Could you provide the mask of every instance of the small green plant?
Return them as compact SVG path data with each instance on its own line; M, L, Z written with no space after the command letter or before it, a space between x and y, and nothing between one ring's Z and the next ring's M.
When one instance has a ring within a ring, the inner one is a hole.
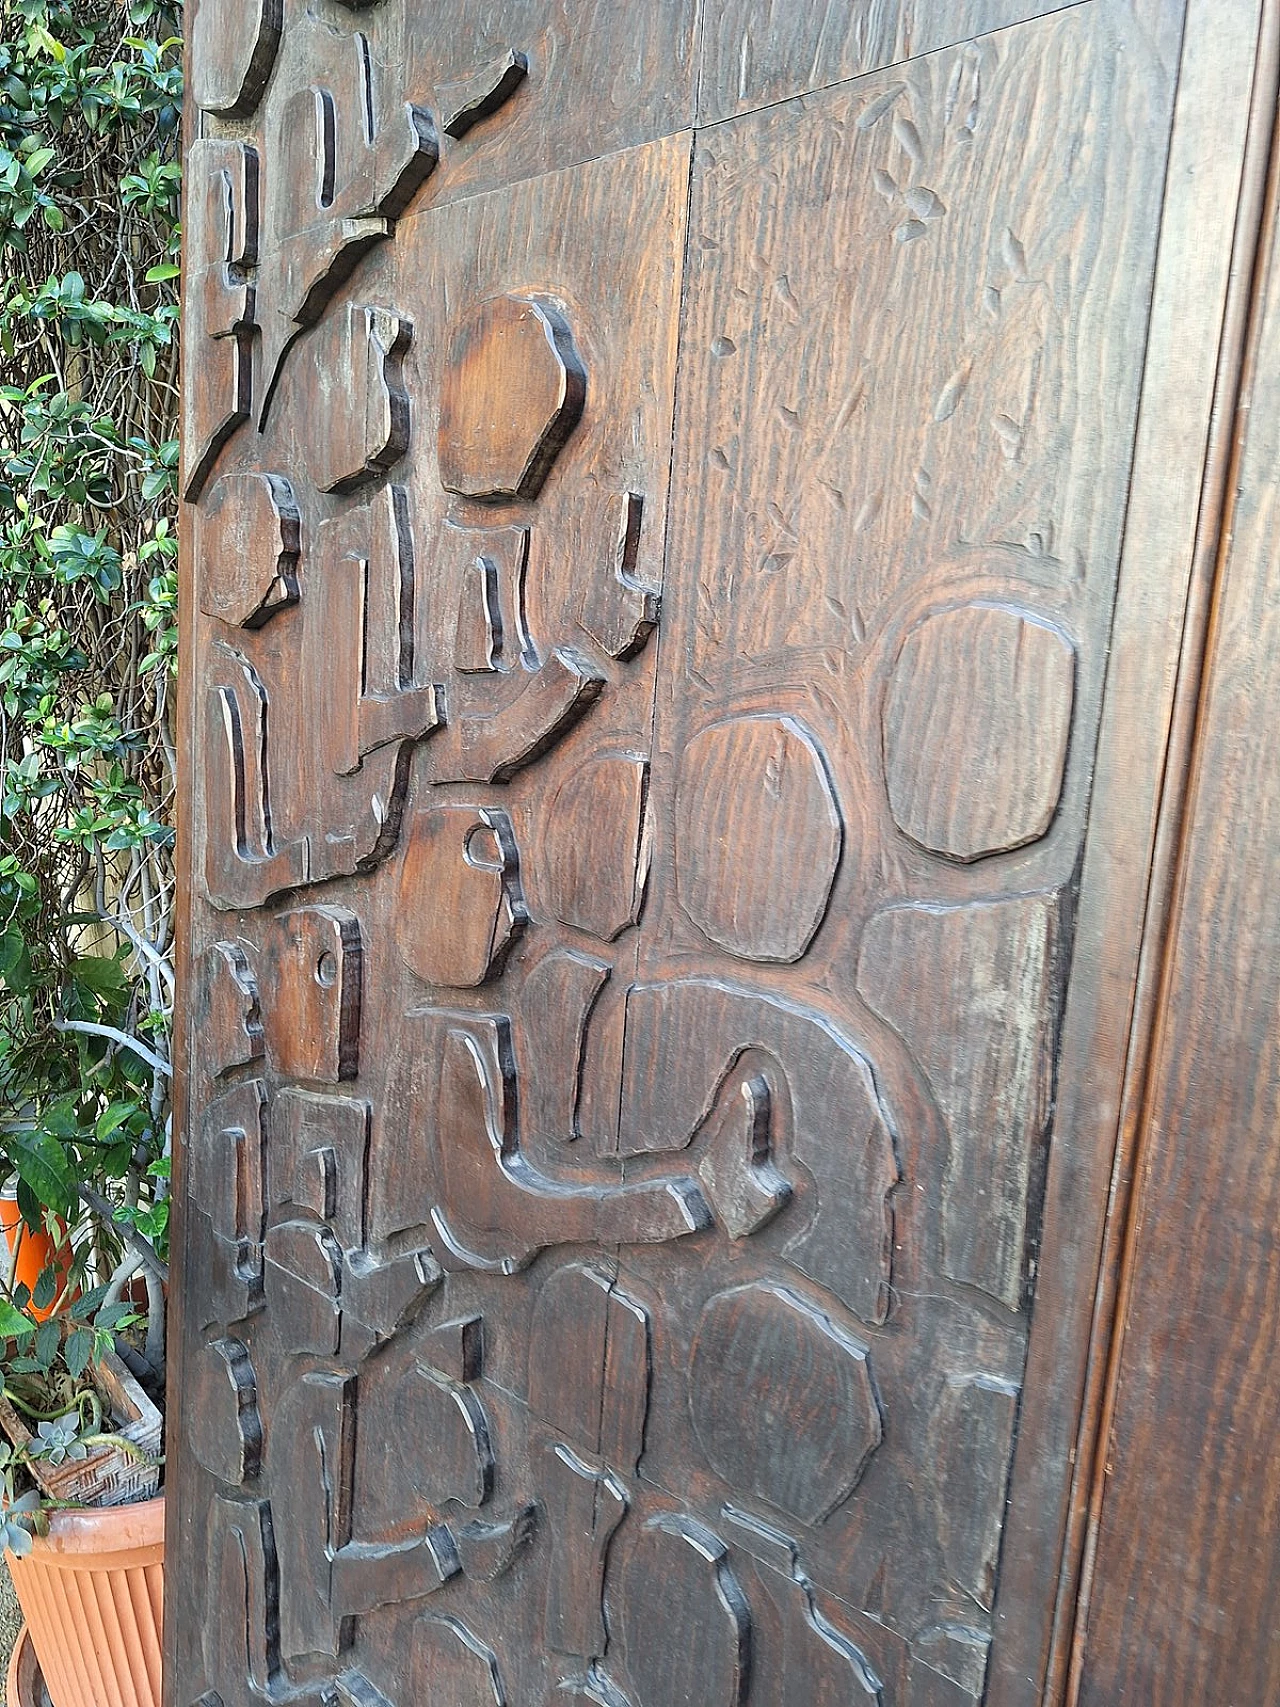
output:
M0 1304L0 1333L11 1345L4 1367L2 1395L26 1426L27 1440L0 1440L0 1541L20 1557L29 1551L32 1533L43 1533L49 1511L60 1504L37 1486L41 1467L54 1468L88 1459L93 1449L111 1446L131 1457L144 1458L135 1444L111 1427L94 1376L103 1356L142 1321L130 1304L113 1296L110 1285L80 1291L78 1273L84 1265L74 1256L64 1273L54 1263L43 1269L32 1292L24 1284L10 1285Z

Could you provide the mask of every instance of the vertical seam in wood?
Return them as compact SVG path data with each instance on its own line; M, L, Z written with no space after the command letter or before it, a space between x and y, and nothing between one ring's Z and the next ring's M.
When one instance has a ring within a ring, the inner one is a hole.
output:
M1231 267L1169 736L1165 760L1121 1106L1119 1139L1112 1177L1106 1241L1099 1273L1073 1485L1090 1489L1083 1539L1069 1547L1060 1581L1045 1703L1077 1707L1083 1680L1089 1612L1128 1310L1143 1207L1141 1180L1148 1154L1150 1098L1159 1054L1172 960L1171 926L1182 894L1184 838L1197 763L1200 718L1224 566L1255 367L1262 288L1271 266L1280 184L1277 101L1280 90L1280 0L1263 0ZM1101 1391L1096 1425L1091 1420L1090 1390ZM1079 1576L1071 1568L1078 1550ZM1075 1575L1077 1593L1067 1601Z

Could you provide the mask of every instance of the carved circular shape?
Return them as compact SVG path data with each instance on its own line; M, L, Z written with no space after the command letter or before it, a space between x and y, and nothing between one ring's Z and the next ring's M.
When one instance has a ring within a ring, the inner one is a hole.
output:
M790 716L746 716L718 723L700 732L686 747L678 789L676 812L676 869L679 897L688 916L711 941L742 958L773 963L793 963L805 953L825 915L841 856L843 835L839 810L818 746L807 730Z
M503 812L459 805L420 810L411 821L400 878L399 901L395 916L396 942L405 965L428 983L440 986L471 988L500 973L509 948L528 920L520 888L518 853L509 820Z
M483 500L536 498L556 458L580 418L585 398L586 372L561 311L543 298L504 296L483 303L466 315L455 331L442 383L438 443L439 478L446 489L463 496Z
M796 1294L775 1285L755 1284L719 1293L704 1308L692 1349L689 1376L690 1408L695 1431L709 1464L733 1489L749 1492L803 1522L818 1524L851 1494L881 1437L881 1417L868 1370L865 1348Z
M929 616L907 635L894 667L884 708L884 762L890 806L897 826L918 845L962 864L1028 844L1045 835L1060 797L1070 732L1074 683L1074 650L1069 640L1045 620L1004 606L976 603Z

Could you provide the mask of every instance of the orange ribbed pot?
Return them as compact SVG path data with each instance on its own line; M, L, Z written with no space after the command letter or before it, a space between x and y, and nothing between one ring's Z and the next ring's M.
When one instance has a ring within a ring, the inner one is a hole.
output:
M160 1707L164 1529L164 1497L129 1505L52 1513L48 1537L35 1537L32 1553L22 1560L7 1555L13 1582L53 1707Z

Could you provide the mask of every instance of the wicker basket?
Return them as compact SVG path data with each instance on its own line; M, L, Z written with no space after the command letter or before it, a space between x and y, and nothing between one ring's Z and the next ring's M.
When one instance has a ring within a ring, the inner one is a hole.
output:
M95 1384L103 1401L104 1427L128 1440L146 1456L142 1462L111 1443L90 1450L86 1457L54 1466L35 1458L27 1466L44 1493L55 1500L97 1507L117 1506L148 1499L158 1492L163 1417L117 1356L109 1351L95 1368ZM34 1437L20 1413L0 1394L0 1428L14 1446L25 1446Z

